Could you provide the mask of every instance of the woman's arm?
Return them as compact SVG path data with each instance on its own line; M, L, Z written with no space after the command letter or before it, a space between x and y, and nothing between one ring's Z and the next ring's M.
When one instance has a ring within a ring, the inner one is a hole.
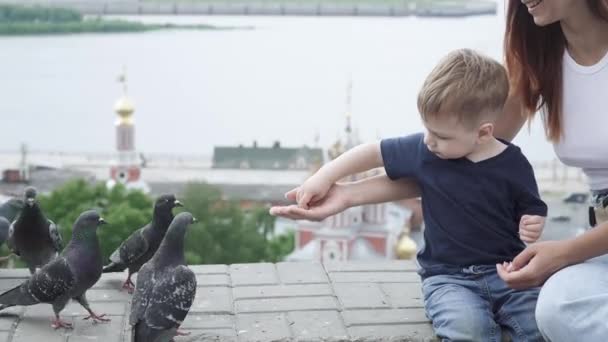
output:
M508 141L512 141L518 133L526 121L527 117L527 112L523 106L522 101L520 96L514 94L510 94L506 101L502 115L496 120L495 125L494 134L496 137L504 139Z
M497 270L500 277L511 287L517 289L523 289L541 285L554 273L567 266L579 263L594 257L608 253L608 221L594 228L575 238L557 241L548 241L538 242L529 246L516 257L511 264L501 264L497 265Z

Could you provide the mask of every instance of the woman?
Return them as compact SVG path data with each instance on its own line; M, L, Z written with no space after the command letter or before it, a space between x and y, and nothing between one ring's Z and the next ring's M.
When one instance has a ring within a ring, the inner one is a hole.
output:
M496 125L498 136L511 140L528 120L540 109L545 126L547 136L554 146L557 156L565 164L582 168L590 181L595 216L601 218L604 211L602 201L608 203L608 173L608 52L608 0L509 0L505 41L506 62L511 82L512 93L502 118ZM499 274L512 288L526 288L543 284L536 311L539 328L548 341L605 341L608 331L608 256L596 258L608 253L608 222L596 222L596 227L577 237L569 240L540 242L529 246L511 264L497 265ZM352 206L417 196L419 192L415 183L411 181L392 182L383 175L353 183L336 184L323 200L304 210L294 205L272 208L270 213L290 218L320 220ZM295 188L286 195L288 199L295 200Z

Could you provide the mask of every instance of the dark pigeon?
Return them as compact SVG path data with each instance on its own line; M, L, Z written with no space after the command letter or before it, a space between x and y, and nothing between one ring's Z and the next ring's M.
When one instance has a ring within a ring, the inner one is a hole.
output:
M6 218L9 222L13 222L19 214L24 207L24 203L22 199L11 198L0 206L0 217Z
M190 213L184 212L177 215L171 224L162 243L153 258L142 267L137 276L137 283L131 309L130 322L132 326L132 342L162 342L171 341L175 335L187 335L178 331L178 329L187 315L195 297L197 284L195 275L186 265L184 253L184 237L187 227L196 221Z
M154 254L158 248L168 228L174 217L171 209L183 205L172 195L162 195L155 202L152 221L148 224L132 233L111 255L109 259L110 263L103 268L103 273L114 272L121 272L128 268L128 276L122 287L133 293L134 285L131 280L132 274L138 272L142 265L148 261Z
M9 221L5 218L0 216L0 247L8 238L10 226L10 225Z
M97 227L105 222L96 211L90 210L81 214L76 221L73 228L72 239L61 255L43 267L22 284L0 295L0 310L13 306L20 305L27 306L42 303L47 303L52 305L55 316L51 326L56 329L60 327L71 328L71 324L60 319L59 315L71 298L77 301L91 314L84 319L91 319L95 321L110 321L102 315L97 315L91 310L85 295L87 290L97 282L102 273L103 261L97 235Z
M57 227L51 220L47 219L38 204L36 198L37 192L32 186L25 189L25 205L20 214L12 224L9 230L8 246L14 254L19 255L26 264L32 274L34 273L37 267L41 267L57 257L58 253L62 248L62 239Z

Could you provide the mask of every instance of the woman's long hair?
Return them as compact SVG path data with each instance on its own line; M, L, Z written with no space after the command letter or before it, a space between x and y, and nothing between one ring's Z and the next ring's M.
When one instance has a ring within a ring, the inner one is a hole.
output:
M512 91L520 95L523 101L523 105L527 111L530 120L538 110L543 110L547 137L553 142L558 142L562 134L562 94L563 90L562 63L566 42L560 23L558 22L542 27L536 25L526 6L519 0L510 0L508 4L504 45L506 64L509 75ZM587 0L588 5L594 13L608 20L608 0Z

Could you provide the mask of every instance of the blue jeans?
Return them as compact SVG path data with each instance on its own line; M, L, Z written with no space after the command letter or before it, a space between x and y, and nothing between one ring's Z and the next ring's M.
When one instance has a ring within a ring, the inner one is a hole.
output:
M432 322L436 334L443 341L472 341L476 342L495 341L500 341L503 329L510 335L513 342L534 341L544 341L535 322L535 309L540 288L534 288L521 291L510 289L498 275L494 265L468 267L456 272L431 276L423 280L422 285L426 314Z
M604 342L608 340L608 255L604 255L573 266L562 269L550 277L543 286L539 297L536 312L536 318L540 330L547 341L555 342L559 341Z

